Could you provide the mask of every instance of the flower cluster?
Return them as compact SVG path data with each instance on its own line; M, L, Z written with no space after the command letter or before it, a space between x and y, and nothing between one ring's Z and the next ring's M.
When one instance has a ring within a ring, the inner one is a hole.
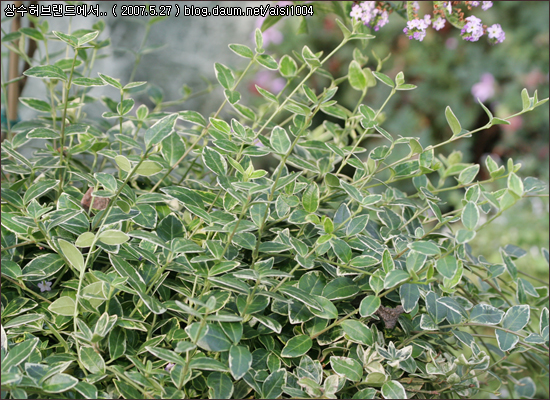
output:
M402 30L410 39L414 39L422 41L426 35L426 31L427 27L431 24L431 16L427 14L424 19L414 19L407 22L407 27Z
M474 16L471 16L466 18L467 23L464 26L461 31L461 35L464 40L473 42L478 41L481 36L483 36L484 32L483 26L480 19Z
M432 22L432 15L426 14L422 19L418 15L421 6L417 0L411 3L412 19L407 21L407 25L402 31L411 39L422 41L426 35L427 27L431 26L438 31L444 28L446 24L445 17L455 12L460 22L465 23L461 31L462 38L467 41L475 42L487 32L490 44L502 43L505 39L505 34L500 25L495 24L488 28L484 25L480 19L473 15L465 18L461 8L455 7L460 2L442 1L442 7L434 6L434 18ZM367 26L377 31L387 23L389 14L393 11L391 6L387 2L366 1L359 4L354 4L349 15L357 21L360 20ZM481 7L484 12L493 6L493 1L463 1L464 5L470 10L474 7Z
M505 33L502 29L500 25L501 24L495 24L488 28L487 29L488 36L490 44L502 43L505 39Z
M378 6L376 1L366 1L360 4L355 4L352 8L350 16L356 20L361 20L363 24L376 31L377 31L389 22L389 15L388 11Z

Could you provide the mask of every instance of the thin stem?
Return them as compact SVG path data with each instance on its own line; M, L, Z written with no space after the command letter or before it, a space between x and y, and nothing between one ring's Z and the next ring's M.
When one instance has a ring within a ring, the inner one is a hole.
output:
M63 163L65 138L66 116L67 115L69 92L71 87L75 66L76 60L78 54L77 49L74 49L74 55L69 79L67 83L66 89L64 92L64 106L62 122L61 133L60 159L60 166L62 167ZM66 168L64 168L59 184L59 192L57 198L62 195L66 169L70 166L67 160L66 162Z

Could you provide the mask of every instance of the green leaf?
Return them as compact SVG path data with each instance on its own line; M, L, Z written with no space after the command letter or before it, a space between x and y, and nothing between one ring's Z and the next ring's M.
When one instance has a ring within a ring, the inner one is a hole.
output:
M417 284L403 284L400 288L400 293L401 303L403 307L404 312L409 313L415 308L417 304L420 297L420 293L419 288Z
M384 288L388 289L396 286L402 282L406 281L410 278L409 273L405 271L400 269L396 269L391 271L386 275L386 276L384 280Z
M359 292L359 287L348 277L337 277L326 285L323 290L322 295L324 297L331 301L344 299L352 297Z
M369 214L364 214L366 215L360 215L353 218L349 222L349 224L346 229L346 236L355 236L363 231L366 227L369 219Z
M234 388L231 379L226 375L219 372L213 372L208 375L207 383L209 390L209 397L212 399L230 399L233 393Z
M490 305L484 304L476 304L470 312L470 320L473 322L477 322L485 324L494 325L500 323L503 317L504 312Z
M76 378L70 375L62 373L59 373L47 379L42 385L42 390L47 393L59 393L64 392L74 387L78 384L79 380Z
M528 110L531 106L530 100L528 92L526 88L524 88L521 93L522 105L522 111L524 111Z
M378 296L370 295L369 295L362 300L360 304L359 311L361 315L363 318L368 317L372 315L377 311L381 304L381 300Z
M447 256L447 257L439 259L436 264L436 268L445 278L451 279L455 274L458 268L458 264L456 258L453 256Z
M305 210L310 213L314 213L318 209L319 205L319 198L320 198L318 185L313 181L305 190L302 198L302 202Z
M229 353L229 366L231 373L235 380L242 378L251 367L253 358L251 353L246 347L242 346L231 346Z
M473 165L469 167L468 167L460 172L458 179L460 183L465 185L471 183L477 175L479 171L480 167L479 165Z
M474 230L479 220L480 216L479 210L477 206L474 202L469 201L466 205L462 211L461 218L464 226L469 230Z
M231 69L219 63L214 64L215 69L216 77L220 84L226 89L232 89L235 83L235 79L231 70Z
M30 281L44 280L58 272L65 264L64 260L57 254L50 253L48 254L42 255L35 258L24 267L21 272L23 280ZM1 216L5 219L6 213Z
M45 66L38 66L32 67L23 72L23 76L24 75L31 77L41 78L56 79L64 81L68 81L66 75L60 67L51 65L47 65Z
M462 129L460 123L454 114L449 106L447 106L445 112L445 116L448 123L453 133L453 136L459 135Z
M239 44L229 44L228 47L236 54L242 57L251 59L254 57L254 53L248 46Z
M130 162L125 156L121 155L117 155L115 158L115 162L116 162L120 169L126 172L130 172L132 168L132 166Z
M201 357L192 359L188 366L193 369L199 369L203 370L223 372L227 372L227 367L221 362L211 358L205 357Z
M388 273L395 269L395 265L392 257L388 249L386 248L383 253L382 260L382 265L385 272Z
M282 293L302 303L319 311L323 311L323 307L309 294L303 290L296 287L286 284L281 286L278 290ZM260 321L262 320L258 318Z
M317 67L321 66L321 64L319 60L307 45L305 45L302 50L302 56L306 63L311 67Z
M461 229L457 231L456 238L457 242L461 244L466 243L470 241L475 237L476 233L475 231Z
M203 116L199 113L195 111L189 110L185 110L187 111L182 111L178 113L179 117L185 121L187 121L200 126L205 127L207 126L207 122Z
M363 196L362 196L360 191L352 185L340 180L340 184L343 189L355 200L361 203L363 200Z
M97 399L98 397L98 392L97 388L93 385L89 383L82 381L78 381L77 385L73 387L77 391L85 397L83 398L90 399Z
M202 157L203 161L208 168L217 175L223 176L227 176L227 163L221 154L214 150L208 147L204 147Z
M501 257L508 272L514 281L517 281L517 274L518 276L517 268L515 264L511 258L502 250L501 251Z
M507 332L499 330L496 330L495 333L497 341L499 348L503 351L507 351L511 350L515 347L519 340L519 338L517 335Z
M136 169L135 173L138 175L147 176L151 176L156 174L162 171L163 168L161 164L157 162L149 160L146 160L141 163L141 165Z
M101 73L98 73L98 74L103 81L107 84L116 88L122 90L123 88L119 80L108 76Z
M2 361L2 370L7 371L13 367L17 366L29 358L40 341L38 338L35 338L30 340L26 340L18 344L11 348L9 352ZM5 337L4 329L1 334ZM2 349L2 353L4 353L4 349Z
M262 386L262 398L267 399L275 399L279 398L283 391L283 385L285 385L287 377L285 369L280 369L270 374L265 380Z
M388 86L393 88L395 85L392 79L388 76L382 73L376 71L372 71L373 75L380 81Z
M163 314L167 310L165 306L158 300L154 297L141 292L138 293L138 294L140 298L149 310L155 314Z
M291 142L287 133L286 130L278 126L276 126L272 131L270 138L270 143L271 147L275 150L275 152L279 154L284 155L288 152L291 146Z
M128 241L131 238L127 234L119 230L109 230L102 232L99 236L99 240L106 244L111 245L119 245Z
M89 347L85 347L80 349L80 359L83 365L86 369L92 373L97 374L101 374L105 373L105 363L103 359L100 354L96 352L93 348Z
M288 55L284 55L281 59L279 63L279 70L281 73L283 77L287 78L295 76L297 69L297 65L294 59Z
M346 264L350 261L352 256L352 252L350 246L344 241L340 239L336 238L332 238L330 241L331 246L334 252L338 257L342 263Z
M278 65L276 61L272 56L265 54L260 54L256 56L256 61L263 66L268 69L272 70L276 70L278 69Z
M353 320L347 320L343 321L341 325L344 331L351 340L361 343L368 346L372 346L374 344L374 340L372 331L364 324L359 321Z
M89 87L93 87L104 86L106 85L105 81L100 78L95 78L77 77L72 80L72 84L79 86Z
M67 316L71 316L70 317L74 316L75 312L76 303L71 297L67 296L63 296L53 302L47 309L59 315Z
M145 132L145 143L147 147L158 144L161 142L173 132L178 117L178 113L174 113L162 118L158 121Z
M519 196L523 196L524 192L524 187L523 183L519 177L513 172L508 177L507 185L510 190Z
M173 351L164 348L147 346L146 345L145 349L152 354L163 361L179 365L186 366L186 360Z
M20 96L19 101L28 107L37 111L42 112L50 113L51 111L51 105L45 101L34 98L21 97Z
M517 384L514 385L515 397L519 399L520 398L534 398L536 393L536 385L531 377L525 377L518 380Z
M366 89L367 85L367 79L361 67L357 61L352 60L349 66L348 73L348 77L350 84L354 89L362 91Z
M373 266L380 263L380 260L372 256L368 255L364 255L362 256L358 256L354 258L350 261L350 266L358 268L364 268L368 267Z
M71 264L75 268L80 272L85 269L85 264L84 259L81 253L73 244L62 239L59 239L58 243L61 250L63 254Z
M381 389L382 395L385 399L407 399L406 393L404 388L401 383L395 380L393 380L383 384Z
M108 342L109 352L110 357L114 360L119 357L125 354L126 350L126 334L124 330L119 327L115 327L109 334Z
M28 190L27 189L23 197L23 201L26 205L32 200L39 197L43 195L50 190L57 186L59 181L55 180L43 180L38 182L37 182L30 186Z
M363 375L363 369L360 363L355 360L351 358L344 357L338 356L330 356L330 363L332 368L338 375L342 376L351 381L355 382L360 381Z
M409 248L419 253L428 256L440 255L440 250L439 248L435 243L427 241L417 241L408 245Z
M208 328L207 332L203 337L198 340L197 345L205 350L210 351L214 351L218 352L227 351L231 348L232 344L223 331L218 325L211 324L207 324Z
M109 256L111 264L120 276L124 278L127 277L131 287L140 293L146 293L146 286L145 282L141 276L133 266L120 257L113 255L115 254L110 253Z
M299 335L295 336L288 341L284 347L281 352L281 357L298 357L303 355L307 353L311 348L313 343L311 338L306 335Z
M256 52L259 53L263 53L263 40L262 31L258 28L256 28L255 32L255 36Z
M502 321L502 326L506 329L511 330L515 332L522 330L526 326L529 321L530 315L530 309L529 305L516 305L509 308L504 317Z

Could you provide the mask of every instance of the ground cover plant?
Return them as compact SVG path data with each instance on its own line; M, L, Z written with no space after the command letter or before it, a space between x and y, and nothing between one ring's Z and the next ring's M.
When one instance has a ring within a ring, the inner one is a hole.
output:
M461 152L439 153L442 146L483 134L484 130L534 110L548 101L523 89L515 115L495 115L480 101L488 121L481 126L463 127L450 107L441 110L448 123L447 140L423 147L412 132L388 132L382 125L393 116L383 113L388 100L414 88L400 71L394 78L384 74L384 59L368 61L360 44L376 40L351 2L331 2L329 7L342 33L342 42L326 55L305 47L288 54L267 54L261 29L255 31L255 48L233 43L227 48L248 61L235 67L214 63L218 83L226 98L215 114L206 117L193 110L162 111L169 106L157 98L155 109L136 105L133 96L148 84L92 73L94 61L109 44L100 21L91 30L51 31L45 20L2 37L3 45L25 57L15 41L36 40L47 50L42 59L30 61L24 76L44 82L49 98L21 97L19 102L42 113L40 117L7 127L7 138L2 144L2 329L2 398L459 398L498 394L501 384L512 397L535 397L536 383L548 381L548 284L540 287L515 264L526 252L512 243L500 249L501 263L492 263L471 249L477 232L527 197L546 195L546 183L521 174L521 166L509 158L504 166L487 157L488 180L476 180L480 165L463 162ZM278 94L256 87L266 102L254 109L242 103L239 83L256 67L276 71L287 83ZM84 116L98 86L111 86L117 96L100 98L107 109L99 123ZM355 47L346 76L332 76L324 66L344 46ZM356 89L356 106L349 110L332 99L343 82ZM461 195L462 205L442 214L439 193L453 191ZM479 37L482 26L464 27L473 20L457 18L453 20L466 38ZM409 4L408 34L421 41L420 23ZM387 94L382 104L363 104L367 92L374 90ZM42 139L44 145L27 158L21 152L31 139ZM48 41L65 42L67 53L47 54ZM410 180L416 190L404 193L393 183ZM276 168L260 169L257 160L274 159ZM386 142L373 148L361 146L373 136ZM322 91L314 91L308 83L313 79L326 83ZM406 157L394 156L397 148L408 148ZM354 167L352 176L341 173L345 167ZM278 19L264 21L264 31ZM446 5L441 15L453 17ZM14 82L2 81L3 91ZM160 20L152 18L147 29Z

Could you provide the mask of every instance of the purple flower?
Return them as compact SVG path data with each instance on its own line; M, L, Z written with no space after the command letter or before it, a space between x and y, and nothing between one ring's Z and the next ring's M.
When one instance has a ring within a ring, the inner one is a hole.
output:
M493 6L493 2L491 1L483 1L482 8L481 6L482 10L486 11L487 10Z
M176 365L173 363L169 363L165 366L165 370L168 372L172 371L170 370Z
M47 281L42 281L42 282L38 284L39 289L40 287L41 292L50 291L51 291L52 282Z
M377 31L382 27L389 22L389 15L387 11L376 8L376 1L365 1L359 5L357 4L353 5L349 16L357 21L360 20L364 23L363 24L376 31Z
M444 7L446 7L448 14L452 14L452 5L451 1L444 1L443 3Z
M492 74L488 73L482 74L481 81L472 86L471 92L474 98L479 98L480 102L484 102L494 96L495 92L494 86L495 80Z
M491 44L502 43L505 39L505 33L502 29L500 25L501 24L495 24L487 28L487 30L489 41Z
M461 34L464 40L473 42L478 41L480 37L484 35L482 23L480 19L474 16L470 16L465 19L467 22L461 30Z
M356 5L353 5L351 13L350 12L350 17L354 18L357 20L361 19L363 12L363 11L360 5L358 4L354 4Z
M426 14L423 19L426 25L429 26L432 24L431 17L431 15L430 14Z
M412 4L412 9L414 13L417 13L419 11L420 7L418 1L414 1Z
M444 28L446 20L442 18L439 16L435 21L434 19L432 26L435 30L439 31L440 29Z
M478 7L480 2L478 1L471 1L470 4L472 7Z
M414 39L417 40L422 41L426 35L426 28L429 26L425 19L415 19L407 22L407 27L403 29L403 32L408 35L410 40Z

